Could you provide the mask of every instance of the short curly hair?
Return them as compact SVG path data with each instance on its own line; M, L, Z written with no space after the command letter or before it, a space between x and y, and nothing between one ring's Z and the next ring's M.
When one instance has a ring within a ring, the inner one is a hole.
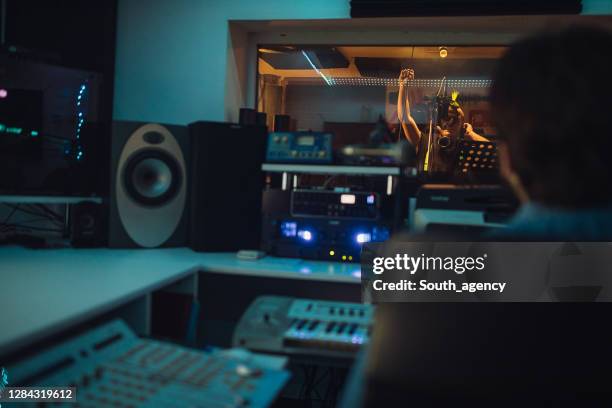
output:
M520 41L511 47L499 62L494 78L490 96L492 113L500 138L507 142L511 165L521 180L531 200L544 205L569 209L603 207L612 205L612 79L610 74L612 67L612 34L601 29L589 27L571 27L555 32L547 32Z

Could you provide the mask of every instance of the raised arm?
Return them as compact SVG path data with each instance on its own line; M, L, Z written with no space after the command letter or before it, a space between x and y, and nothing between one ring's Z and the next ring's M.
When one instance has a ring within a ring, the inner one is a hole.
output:
M397 108L398 112L398 118L401 124L404 135L409 142L417 149L418 149L421 133L413 118L410 113L410 105L405 80L410 80L414 79L414 71L411 69L405 69L401 71L399 78L399 87Z
M483 142L487 142L490 140L480 135L474 131L472 125L469 123L464 123L465 135L468 139L479 142L481 141Z

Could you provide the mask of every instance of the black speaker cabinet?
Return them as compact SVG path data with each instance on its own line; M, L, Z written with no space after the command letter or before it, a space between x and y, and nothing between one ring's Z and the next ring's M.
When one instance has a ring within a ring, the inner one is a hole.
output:
M275 132L288 131L290 131L291 125L291 117L288 115L283 115L279 114L274 116L274 125L273 127Z
M249 108L241 108L239 112L239 124L242 125L252 125L257 123L257 112L255 109Z
M71 246L79 248L89 248L106 246L108 241L108 212L106 204L102 204L87 202L75 204L70 205L69 215L70 227L70 234Z
M189 135L187 127L135 122L114 122L112 127L110 193L109 247L141 247L184 246L187 242L189 167Z
M266 127L259 125L246 126L226 123L206 122L196 122L189 125L192 147L192 190L190 233L190 244L193 249L199 251L235 251L241 249L259 249L261 229L261 201L264 177L261 167L264 160L267 135Z

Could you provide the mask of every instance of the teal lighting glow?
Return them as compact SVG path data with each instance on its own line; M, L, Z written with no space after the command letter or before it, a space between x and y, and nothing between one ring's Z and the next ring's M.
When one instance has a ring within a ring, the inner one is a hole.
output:
M6 129L6 133L10 133L18 135L22 133L23 129L22 128L14 127L7 127Z
M304 50L302 50L302 54L303 54L307 61L317 74L321 76L322 78L326 83L326 84L330 86L334 83L317 68Z
M39 132L34 130L33 129L30 133L31 136L33 137L37 137L39 134Z
M78 87L78 92L76 96L76 115L75 142L73 147L65 149L65 154L78 161L82 160L84 156L81 143L80 141L81 133L85 121L87 105L85 105L85 99L88 90L87 79Z
M81 130L85 120L85 112L81 107L80 109L82 99L85 95L87 88L86 83L82 83L80 87L77 97L77 109L76 115L77 113L76 137L77 141L81 138L80 137Z

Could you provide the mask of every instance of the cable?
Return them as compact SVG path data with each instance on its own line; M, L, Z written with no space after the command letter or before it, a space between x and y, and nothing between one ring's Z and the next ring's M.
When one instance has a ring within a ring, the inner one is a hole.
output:
M49 222L52 221L45 217L46 218L36 218L27 220L19 221L19 224L27 224L37 222L41 222L45 221Z
M442 87L445 86L446 76L444 76L441 81L440 86L436 95L438 97L439 97L442 90Z
M57 221L61 222L63 221L63 217L50 209L45 205L43 204L35 204L35 206L39 208L49 215L57 220Z
M12 211L9 214L5 219L2 224L4 224L8 223L8 222L14 214L19 208L19 205L16 205L18 206L12 207Z
M338 175L332 175L325 181L322 187L324 189L326 189L331 181L332 181L338 177Z
M7 203L2 203L6 206L13 209L17 208L19 210L18 211L32 215L41 216L45 216L45 214L41 213L41 212L34 209L25 208L26 204L19 204L15 205Z
M41 212L35 209L34 210L26 207L26 205L19 204L15 205L10 204L6 203L2 203L6 206L13 209L11 215L18 211L25 214L33 215L39 217L44 217L47 221L52 222L59 226L63 226L63 219L57 217L57 214L55 214L56 217L52 217L46 213ZM10 220L9 216L2 224L6 224Z
M308 378L308 373L307 366L305 365L300 365L301 370L302 369L304 377L304 381L303 381L298 394L298 399L301 400L305 400L305 396L306 386Z
M37 231L56 232L60 233L64 232L60 229L46 228L42 227L26 226L19 224L5 224L4 227L7 228L12 228L13 230L20 229L26 230Z
M312 400L312 395L314 390L314 386L317 374L318 368L315 364L311 367L311 371L309 375L309 379L307 387L307 392L306 394L308 399Z
M6 203L3 203L3 205L13 209L19 209L20 213L21 212L27 213L31 215L35 215L39 216L42 214L34 212L33 212L23 208L20 208L21 204L14 205ZM7 220L3 221L5 222L9 221Z

